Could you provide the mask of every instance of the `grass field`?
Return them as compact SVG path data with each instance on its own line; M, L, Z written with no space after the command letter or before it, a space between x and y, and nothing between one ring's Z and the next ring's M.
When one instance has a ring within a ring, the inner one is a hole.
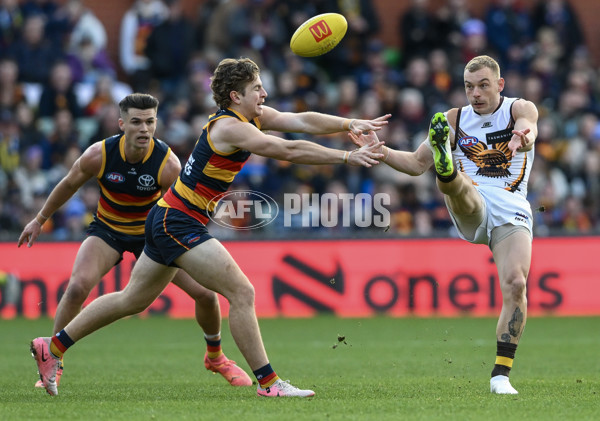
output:
M200 331L193 321L156 318L122 320L84 339L66 353L66 367L58 397L52 397L32 386L37 378L35 364L29 353L28 344L33 337L48 334L51 329L51 320L0 320L0 332L3 346L0 382L0 420L51 419L76 420L401 420L597 420L600 413L600 318L530 318L520 346L510 380L521 394L500 396L489 394L489 378L495 355L494 318L431 319L390 318L348 319L321 316L309 319L264 319L260 321L264 340L273 366L280 376L301 387L315 389L316 397L308 399L266 399L256 397L254 388L233 388L219 376L206 371L201 362L205 347ZM224 351L244 368L249 369L224 325ZM338 342L338 335L346 336L345 342Z

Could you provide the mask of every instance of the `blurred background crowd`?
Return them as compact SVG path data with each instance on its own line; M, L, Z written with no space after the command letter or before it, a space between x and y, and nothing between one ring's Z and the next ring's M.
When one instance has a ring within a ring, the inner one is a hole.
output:
M427 0L410 0L410 7L397 17L397 43L389 46L380 39L378 12L371 0L207 0L199 2L195 14L185 13L181 0L139 0L128 2L129 9L122 15L118 34L108 34L105 25L83 0L0 0L0 240L16 242L22 227L36 215L51 190L87 146L118 132L118 102L130 92L147 92L160 99L158 138L166 141L184 163L210 113L216 112L209 85L212 72L221 58L247 56L261 66L261 77L269 96L266 104L283 111L317 111L353 118L372 118L390 112L391 122L378 136L391 147L413 151L425 138L432 113L467 104L462 81L464 64L475 55L488 54L498 59L507 85L503 95L533 100L540 112L535 164L530 179L528 196L534 210L536 236L600 234L600 72L590 53L577 16L568 0L542 0L526 9L516 0L491 0L483 13L474 15L467 0L448 0L434 9ZM388 193L391 223L384 236L454 236L446 209L436 187L433 173L411 178L382 165L369 169L346 166L303 166L252 156L231 188L256 190L281 202L284 193ZM344 13L350 25L342 44L324 56L306 59L292 55L288 43L295 29L310 16L326 12ZM46 240L81 240L93 215L98 198L98 187L90 182L43 227ZM289 229L273 223L258 231L217 230L212 233L222 239L314 237L382 237L381 227L302 228L299 220ZM331 147L353 149L346 134L311 139ZM117 54L109 54L108 35L119 38ZM274 133L291 140L300 136Z

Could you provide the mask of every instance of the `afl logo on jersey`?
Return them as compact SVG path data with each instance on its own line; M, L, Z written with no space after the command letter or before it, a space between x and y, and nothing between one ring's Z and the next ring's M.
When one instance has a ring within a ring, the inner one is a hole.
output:
M122 174L114 172L110 172L112 173L107 174L105 178L109 181L113 182L114 183L122 183L125 181L125 177Z
M479 143L479 141L476 137L472 136L468 136L460 139L459 139L458 143L461 148L470 148Z

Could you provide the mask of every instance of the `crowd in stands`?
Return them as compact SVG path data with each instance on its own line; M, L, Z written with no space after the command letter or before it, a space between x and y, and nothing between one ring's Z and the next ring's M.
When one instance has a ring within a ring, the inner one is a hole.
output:
M158 138L165 140L184 163L210 113L216 112L209 85L213 69L222 58L246 56L258 62L268 95L267 104L282 111L319 111L351 118L371 118L391 112L390 124L378 135L389 147L413 151L425 138L432 113L467 104L462 81L464 64L475 55L488 54L498 59L507 84L503 95L531 100L538 106L540 116L534 168L530 177L528 197L535 211L536 236L598 234L600 230L600 72L593 60L574 10L567 0L542 0L527 10L516 0L492 0L482 15L473 15L466 0L447 0L442 8L433 9L427 0L412 0L410 8L398 18L398 45L386 45L380 39L378 12L371 0L206 0L199 3L196 14L184 13L181 0L135 0L120 22L118 60L112 60L107 47L107 34L104 24L82 0L0 0L0 241L15 241L24 225L34 217L49 193L87 146L118 132L118 101L130 92L147 92L160 99ZM387 193L390 198L391 225L384 230L376 227L309 228L310 237L453 236L450 220L432 173L410 178L382 164L370 169L346 166L304 166L252 156L232 188L258 191L282 202L283 193ZM288 42L295 29L308 18L323 12L341 12L348 20L349 30L342 42L331 53L309 60L292 55ZM45 239L81 240L95 210L99 190L94 182L84 188L44 226ZM299 220L288 229L274 223L254 232L215 228L214 235L223 238L289 237L308 234ZM312 138L328 146L344 149L354 148L345 134ZM294 140L295 134L276 134Z

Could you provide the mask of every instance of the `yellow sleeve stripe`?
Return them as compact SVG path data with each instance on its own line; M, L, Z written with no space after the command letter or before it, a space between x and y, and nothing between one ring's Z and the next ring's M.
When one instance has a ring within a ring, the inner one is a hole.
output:
M211 150L219 155L224 156L226 156L231 155L235 153L240 149L235 149L234 151L227 153L221 151L216 148L213 143L211 139L209 127L215 121L225 118L233 118L232 116L226 115L222 115L208 122L205 127L207 131L207 141ZM244 122L248 120L244 118Z
M102 154L102 162L100 170L98 174L97 173L97 177L99 180L102 176L104 172L106 163L106 139L102 140L101 148Z
M171 152L171 148L168 148L168 149L158 171L157 178L159 185L163 187L163 188L168 186L163 186L162 173L167 162Z

